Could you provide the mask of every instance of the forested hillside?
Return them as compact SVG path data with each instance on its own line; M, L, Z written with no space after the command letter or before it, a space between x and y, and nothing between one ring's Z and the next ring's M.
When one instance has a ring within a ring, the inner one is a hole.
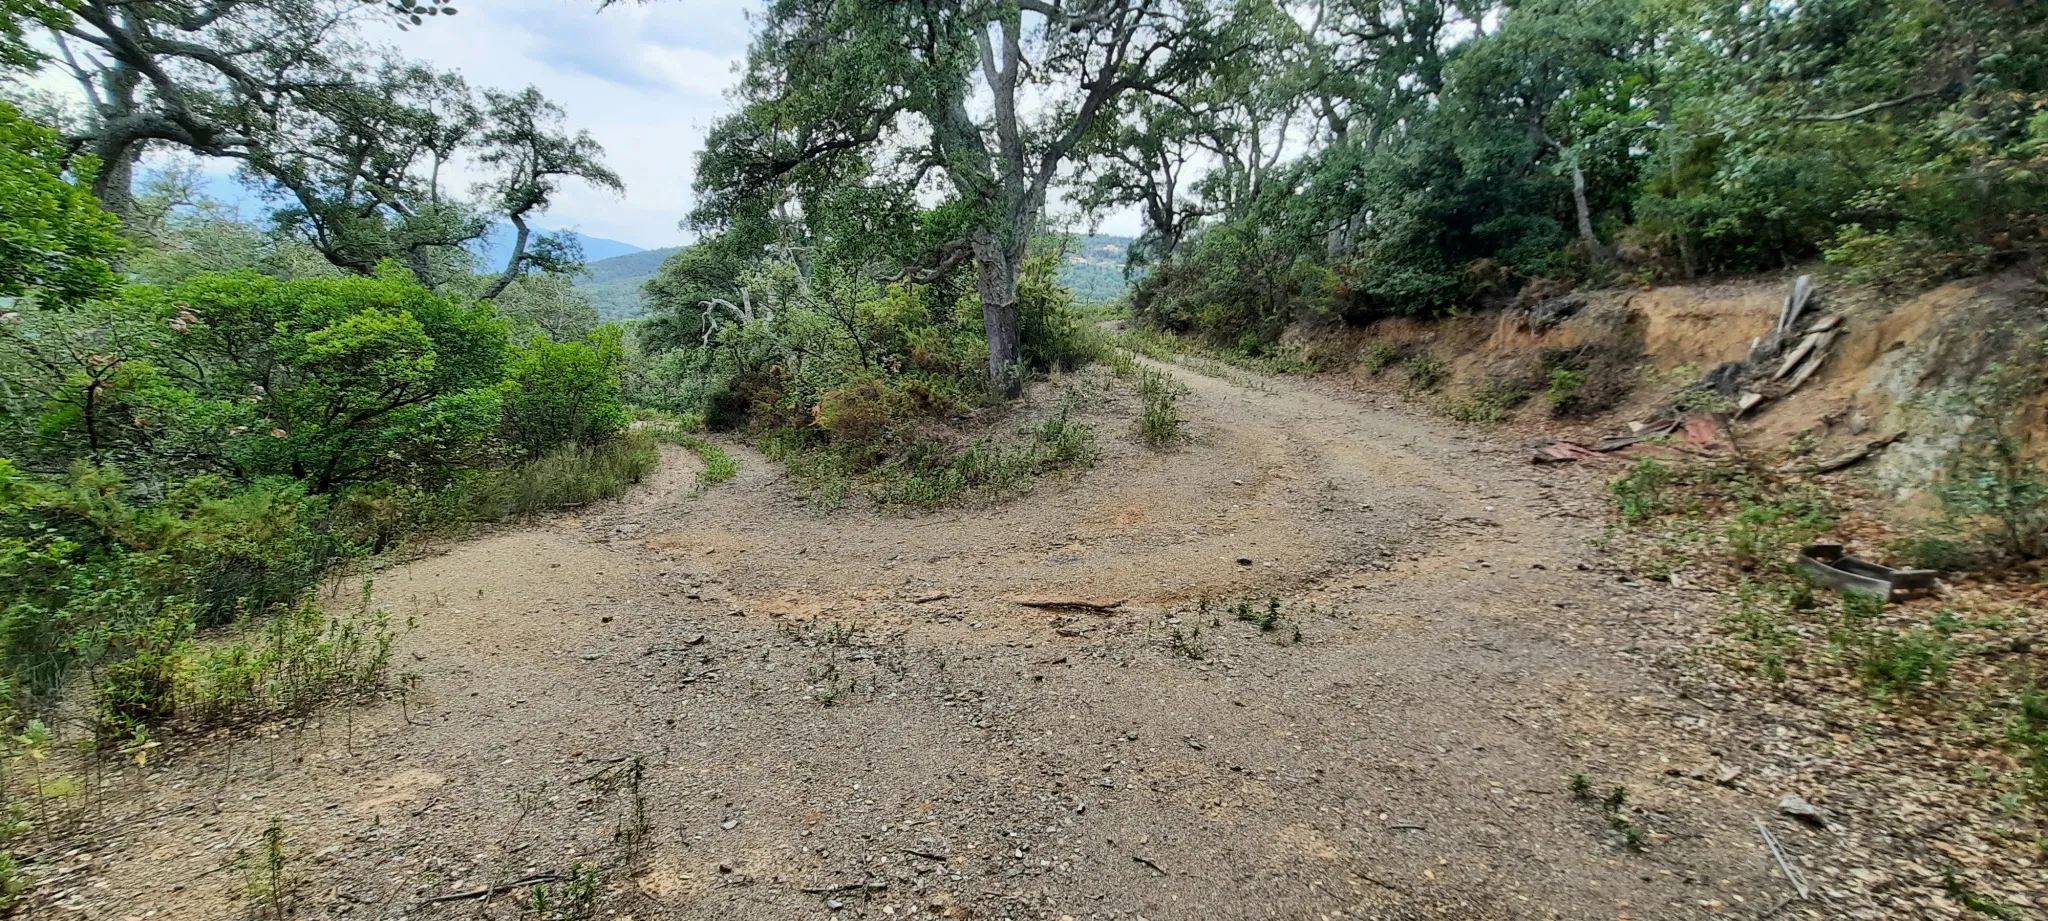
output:
M642 252L642 248L621 241L587 235L574 231L561 231L561 236L565 244L572 245L586 263L595 262ZM516 238L517 229L508 224L491 224L480 239L474 242L471 247L482 264L488 266L503 265L510 259L512 246Z
M640 318L645 315L642 288L655 274L664 260L680 251L679 247L640 251L588 261L574 277L576 291L590 301L602 318L611 321Z
M641 288L656 275L663 261L681 250L677 247L641 251L587 261L575 278L575 289L592 303L602 318L613 321L643 317L646 309ZM1104 235L1075 235L1059 262L1058 279L1081 303L1112 303L1127 295L1126 258L1130 238Z

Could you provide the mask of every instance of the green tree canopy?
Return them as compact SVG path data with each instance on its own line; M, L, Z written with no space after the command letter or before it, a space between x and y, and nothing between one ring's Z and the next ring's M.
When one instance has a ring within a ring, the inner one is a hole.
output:
M100 209L88 188L94 164L89 160L73 161L57 133L26 118L12 105L0 100L0 297L27 297L44 306L72 306L84 300L110 293L118 281L109 264L124 250L115 218Z

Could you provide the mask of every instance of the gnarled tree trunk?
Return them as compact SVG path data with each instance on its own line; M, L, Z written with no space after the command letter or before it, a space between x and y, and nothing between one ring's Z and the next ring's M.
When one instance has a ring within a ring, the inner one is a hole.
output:
M112 138L92 145L94 155L102 161L90 189L103 209L125 221L132 217L134 204L133 189L134 170L143 152L145 142Z
M1021 395L1025 371L1022 364L1018 301L1018 291L1025 251L1025 241L1020 234L1014 239L1004 239L994 232L980 231L973 238L977 293L981 301L988 352L988 373L992 395L1005 399Z

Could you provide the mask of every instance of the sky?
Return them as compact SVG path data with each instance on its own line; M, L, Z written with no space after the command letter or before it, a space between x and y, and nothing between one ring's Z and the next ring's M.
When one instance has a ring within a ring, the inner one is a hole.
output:
M402 56L461 73L472 87L514 91L531 84L566 111L568 127L587 130L606 150L606 162L625 182L623 195L571 181L536 224L544 229L576 231L649 249L685 244L691 236L678 225L691 209L694 161L712 124L735 105L726 94L737 82L751 33L749 14L760 5L756 0L624 0L600 10L600 0L453 0L458 15L428 19L424 25L402 31L383 17L364 17L362 38L394 48ZM225 161L202 162L209 194L253 217L261 205L232 180L233 166ZM1135 209L1103 219L1099 232L1133 235L1139 223ZM51 67L30 82L36 87L75 96L68 79ZM450 186L461 190L477 177L456 171Z
M606 148L606 162L625 180L624 196L571 182L539 224L652 248L680 245L689 238L677 223L690 210L693 163L709 127L732 105L725 93L736 83L750 34L747 13L755 4L709 0L628 1L600 10L595 0L472 0L456 3L460 13L403 32L384 24L365 29L365 37L396 47L404 56L461 72L473 86L515 90L530 84L566 110L570 127L586 129Z
M681 245L689 236L676 225L692 206L691 182L695 158L712 123L734 105L725 94L736 84L751 34L748 16L758 3L711 0L625 0L601 11L596 0L457 0L459 14L402 32L388 25L366 30L368 37L396 46L404 55L462 72L472 85L512 90L531 83L566 110L570 127L587 129L606 149L608 163L625 181L624 197L572 183L539 224L652 248ZM1107 216L1100 229L1103 233L1135 234L1139 220L1134 212Z

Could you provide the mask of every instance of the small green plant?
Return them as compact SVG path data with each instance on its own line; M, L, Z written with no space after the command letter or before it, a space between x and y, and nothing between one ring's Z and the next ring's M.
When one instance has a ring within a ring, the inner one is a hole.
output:
M1736 611L1730 618L1730 625L1735 636L1752 644L1757 651L1759 672L1773 680L1782 681L1787 677L1785 656L1797 646L1798 635L1784 627L1782 611L1793 603L1788 599L1803 590L1810 596L1810 590L1802 583L1762 584L1745 577L1738 582Z
M1248 600L1242 600L1233 608L1237 620L1254 624L1262 632L1271 632L1276 630L1286 622L1284 617L1281 603L1277 596L1269 596L1264 607L1256 607Z
M15 857L11 854L0 852L0 911L12 910L32 887L32 883L29 877L21 872L20 867Z
M598 868L572 861L565 879L555 884L539 883L529 888L527 895L527 910L543 921L593 921L597 916L597 909L602 890L603 880Z
M1814 538L1834 527L1836 520L1833 507L1822 495L1801 493L1766 502L1744 504L1730 520L1724 531L1724 539L1739 568L1751 571L1763 567L1781 571L1791 571L1793 565L1789 548L1810 542Z
M2015 916L2002 903L1979 892L1960 877L1953 866L1943 869L1943 885L1945 893L1968 910L1996 919L2009 919Z
M1403 367L1409 388L1418 391L1435 391L1441 389L1450 377L1450 367L1431 351L1424 351L1413 356L1403 363Z
M254 854L242 853L240 861L244 879L244 890L253 903L260 905L272 921L284 921L287 917L287 903L298 882L287 873L289 860L285 845L285 831L281 819L272 818L262 833L258 852Z
M630 432L620 437L594 444L571 443L555 449L517 467L484 476L465 489L459 499L472 518L491 520L529 516L617 497L654 470L660 462L654 437L644 432Z
M1569 412L1574 400L1587 383L1587 377L1584 372L1565 368L1555 368L1550 373L1545 397L1555 415Z
M369 609L366 599L362 609L346 616L329 615L310 602L273 617L256 636L203 650L193 657L179 691L179 711L200 720L230 722L303 712L329 701L359 697L383 689L396 636L386 611Z
M1465 399L1448 404L1444 411L1451 417L1460 421L1479 423L1494 423L1504 420L1513 409L1527 399L1528 394L1521 381L1509 378L1489 377Z
M1629 798L1629 793L1626 786L1617 784L1611 787L1607 793L1599 799L1597 806L1610 828L1619 834L1625 847L1632 851L1641 851L1647 842L1645 834L1635 821L1631 820L1624 812ZM1569 786L1574 799L1583 802L1593 801L1593 778L1587 771L1578 771L1569 776Z
M1976 563L1974 556L1963 544L1954 540L1926 535L1917 535L1896 540L1887 545L1887 549L1896 564L1908 567L1930 569L1946 572L1969 571Z
M1611 827L1622 836L1624 845L1631 851L1641 851L1646 843L1643 834L1636 824L1623 812L1628 799L1628 789L1622 785L1615 785L1603 799L1601 805Z
M624 861L630 865L638 861L652 832L647 797L643 789L645 770L644 758L634 754L613 766L590 775L588 782L594 794L601 797L616 793L623 794L618 818L613 831L614 842L619 846Z
M1937 632L1920 626L1904 631L1878 630L1871 632L1869 644L1861 651L1857 674L1866 691L1880 700L1889 699L1911 692L1927 683L1947 678L1955 653L1954 644Z
M731 480L737 473L737 463L723 448L701 436L666 426L652 428L661 439L681 446L696 454L703 466L698 481L703 484L716 484Z
M2031 559L2048 554L2048 470L2027 455L2018 438L2002 430L1986 428L1972 433L1958 450L1955 461L1935 490L1953 524L1960 529L1975 529L1986 544L2014 559Z
M2015 711L2006 728L2006 739L2018 749L2018 757L2023 773L2023 792L2036 805L2048 805L2048 692L2030 682L2020 695Z
M1203 641L1201 625L1197 621L1186 630L1177 626L1171 627L1168 632L1168 647L1175 653L1190 660L1200 661L1207 656L1207 648Z
M1846 625L1864 625L1882 615L1887 603L1885 597L1873 593L1851 590L1841 593L1840 604L1841 616Z
M1704 387L1696 387L1682 391L1672 398L1671 406L1674 411L1683 414L1702 414L1725 415L1734 413L1737 408L1735 401L1710 388Z
M1138 389L1142 406L1138 423L1140 439L1153 448L1163 448L1179 442L1183 436L1183 422L1178 411L1178 398L1185 393L1186 388L1169 374L1146 367L1139 372Z
M1379 339L1367 348L1360 360L1360 365L1371 374L1376 375L1400 359L1401 349L1395 343Z
M1632 465L1626 474L1610 483L1610 490L1616 498L1624 521L1630 524L1640 524L1667 512L1672 506L1670 491L1676 479L1674 471L1664 463L1652 458L1642 458Z
M822 706L831 707L856 689L856 679L845 674L837 661L827 663L822 670L813 673L814 683L811 689L811 697Z

